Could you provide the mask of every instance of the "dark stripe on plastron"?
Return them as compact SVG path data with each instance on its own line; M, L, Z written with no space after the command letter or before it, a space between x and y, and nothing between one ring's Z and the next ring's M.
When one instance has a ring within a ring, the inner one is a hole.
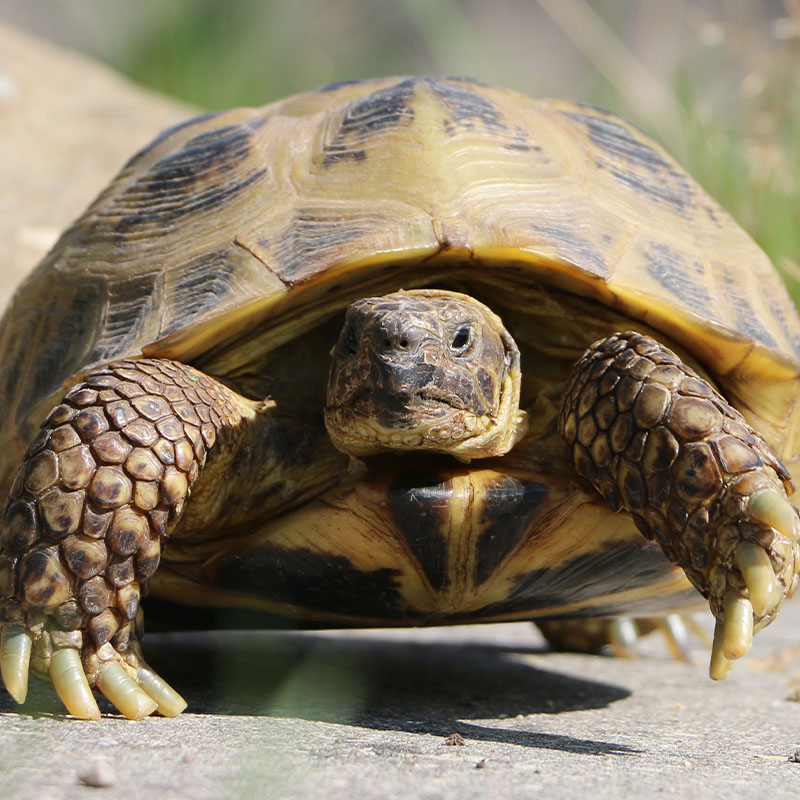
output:
M647 587L664 580L674 568L662 553L654 547L633 545L628 547L616 546L575 557L549 568L534 570L517 576L514 587L509 593L508 599L480 609L473 617L484 617L538 610L560 605L584 601L614 592Z
M343 614L369 619L396 619L403 616L403 606L397 579L400 572L386 568L368 572L357 569L348 558L315 552L306 548L293 549L264 545L221 564L215 580L221 588L268 600L328 614Z
M474 581L475 586L479 586L491 576L504 558L516 548L531 525L531 518L547 497L547 487L541 484L521 480L508 476L503 476L488 486L481 515L481 524L485 526L477 542Z
M435 475L415 471L402 474L388 487L386 500L393 524L399 534L407 543L429 583L436 590L442 590L447 584L447 541L442 531L449 519L453 485L448 481L441 482Z
M596 605L577 612L560 615L548 616L547 619L566 619L584 617L644 617L683 608L689 608L701 601L701 596L693 587L688 587L679 591L663 595L653 596L644 593L637 599L626 598L619 601Z

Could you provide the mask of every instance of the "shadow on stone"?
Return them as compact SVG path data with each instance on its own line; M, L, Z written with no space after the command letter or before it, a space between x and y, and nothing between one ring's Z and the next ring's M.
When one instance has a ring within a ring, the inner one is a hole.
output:
M248 631L228 631L211 633L157 634L146 637L146 656L153 667L184 694L190 705L186 713L286 717L346 724L370 729L447 736L456 732L468 740L499 742L585 754L634 754L641 752L624 744L543 733L481 722L534 714L548 714L602 708L629 696L631 692L617 686L547 671L524 662L524 655L546 652L523 645L519 648L484 643L424 643L361 635L351 638L311 633ZM0 711L16 711L36 716L64 713L51 687L32 678L28 703L19 708L2 692ZM101 700L104 713L113 710Z
M549 714L606 707L631 693L620 687L543 670L524 662L520 653L543 652L482 643L423 643L374 637L340 638L310 633L226 632L200 635L174 634L160 636L158 645L147 652L153 666L183 690L191 711L213 714L265 715L343 723L369 728L448 736L456 731L466 739L512 743L524 746L596 754L639 752L624 745L484 725L463 720L493 720L531 714Z

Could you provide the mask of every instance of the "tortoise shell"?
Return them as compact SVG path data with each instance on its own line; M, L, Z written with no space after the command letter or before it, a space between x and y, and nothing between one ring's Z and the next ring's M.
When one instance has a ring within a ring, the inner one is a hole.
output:
M565 351L571 364L596 331L583 329L583 313L618 329L617 320L661 337L701 368L796 473L800 451L796 385L800 368L800 323L782 282L765 255L714 201L649 137L611 113L561 100L538 100L466 79L413 77L335 84L269 105L212 114L169 129L130 161L18 290L0 326L0 389L5 405L0 435L3 458L0 482L6 494L24 448L65 386L90 367L121 357L154 356L186 361L243 389L255 359L289 371L309 340L359 296L432 285L465 288L501 311L516 339L534 339L543 314L551 317L546 352ZM579 483L566 481L543 502L538 490L514 491L520 514L569 515L581 507L585 564L569 578L590 585L603 544L637 535L630 521L588 501ZM497 513L484 519L484 572L518 545L522 533ZM482 468L447 469L447 482L502 494L503 480L527 463L519 458L496 481L482 482ZM654 573L643 567L636 580L643 587L662 579L669 606L689 586L665 560ZM300 521L319 527L320 507L311 502L272 526L278 539ZM392 565L391 548L368 564L340 546L354 576L376 574ZM387 481L378 477L360 486L364 507L385 507ZM565 545L539 551L539 569L581 553ZM506 584L496 589L497 613L482 612L483 619L516 615ZM540 414L543 440L552 433L555 417L548 406ZM625 568L611 552L603 569L616 575ZM387 611L364 609L358 617L387 617ZM334 544L326 569L338 571ZM419 530L441 525L422 516ZM426 573L431 585L437 580L433 566ZM561 525L549 526L554 542Z

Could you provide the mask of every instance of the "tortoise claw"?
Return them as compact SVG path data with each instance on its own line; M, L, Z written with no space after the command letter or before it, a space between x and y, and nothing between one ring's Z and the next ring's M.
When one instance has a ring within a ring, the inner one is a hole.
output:
M753 635L753 607L750 601L735 592L731 591L725 594L724 603L724 617L722 631L722 652L727 659L735 660L746 654L752 645Z
M614 618L610 623L608 628L609 646L612 652L616 656L626 658L635 658L637 655L637 644L640 637L640 633L635 620L629 617Z
M27 697L29 669L32 644L31 636L22 626L12 625L3 629L0 641L0 674L8 692L17 703L24 703Z
M100 711L93 693L92 686L103 695L128 719L140 719L157 711L163 716L175 717L186 708L187 703L169 684L144 662L138 642L133 638L123 654L108 643L82 653L80 646L63 646L64 640L71 636L54 630L39 635L49 640L33 667L43 677L48 676L65 708L75 717L94 720L100 719ZM9 625L4 628L0 640L0 670L7 690L16 702L22 703L26 700L33 647L33 637L28 629L20 625ZM95 663L93 670L84 664Z
M110 661L103 664L100 668L97 680L97 687L114 706L128 719L140 719L153 713L159 704L142 688L137 684L117 661Z
M179 715L187 706L187 701L150 667L144 664L138 671L136 678L138 684L157 704L157 710L162 716L171 717Z
M689 644L689 635L686 622L684 620L689 618L679 614L670 614L663 618L660 624L660 628L666 640L672 656L676 659L687 663L691 663Z
M735 559L749 593L749 598L756 616L762 618L767 612L772 598L777 588L771 562L768 554L763 548L751 542L743 542L736 548Z
M49 676L58 695L70 713L79 718L83 719L100 720L100 711L91 689L82 665L80 655L77 649L66 647L54 651L50 661Z
M717 620L715 627L709 671L710 678L717 681L725 680L730 672L733 662L724 655L724 624L721 620Z

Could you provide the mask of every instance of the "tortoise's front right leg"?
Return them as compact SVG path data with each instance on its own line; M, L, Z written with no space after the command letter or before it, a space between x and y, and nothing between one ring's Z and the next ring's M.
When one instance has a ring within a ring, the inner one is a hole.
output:
M211 448L224 451L237 437L243 421L256 415L256 405L196 370L180 363L157 358L120 361L93 372L69 391L48 418L27 453L15 480L0 528L0 667L7 690L20 703L26 698L29 669L50 680L69 711L79 718L98 718L100 713L91 688L99 690L128 718L140 718L157 710L172 717L185 709L185 701L145 664L138 641L143 623L139 603L141 588L157 567L165 538L181 513Z
M750 650L753 633L775 619L786 596L790 598L798 587L800 519L789 499L794 487L790 475L767 443L710 384L654 339L628 331L594 343L574 367L559 416L559 429L572 451L577 471L592 482L614 511L628 510L641 533L659 543L667 557L683 568L689 580L706 597L717 620L710 671L713 679L724 679L734 660Z

